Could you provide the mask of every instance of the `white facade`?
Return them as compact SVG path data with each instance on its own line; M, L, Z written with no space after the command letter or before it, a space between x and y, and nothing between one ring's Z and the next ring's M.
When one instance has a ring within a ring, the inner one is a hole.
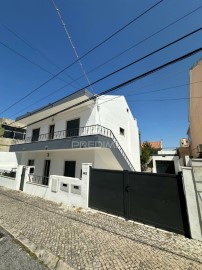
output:
M50 160L50 175L64 175L64 167L65 161L76 161L75 177L80 179L82 163L92 163L93 167L97 168L121 170L125 169L120 161L120 157L130 163L136 171L140 171L140 158L139 135L137 123L132 114L124 97L122 96L103 96L87 103L82 104L79 106L63 112L58 112L88 98L84 95L78 96L74 99L66 102L61 101L52 106L48 106L48 108L39 110L18 119L28 125L26 135L25 143L16 146L11 147L11 151L22 152L21 165L28 165L28 160L34 160L35 174L39 176L43 176L45 160ZM65 137L67 122L76 119L80 119L79 129L80 127L79 135L80 139L78 143L79 147L75 149L61 147L60 144ZM101 143L96 146L94 141L90 141L96 127L102 130L101 135L105 137L115 138L117 147L116 151L112 151L110 147L103 145L103 141L97 143ZM54 125L54 136L51 141L55 141L59 148L50 149L48 142L50 141L47 136L51 125ZM32 143L33 129L40 129L39 140ZM39 149L34 148L42 141L47 141L47 145ZM81 146L83 135L88 136L88 141L84 142L85 148ZM26 147L31 144L31 150ZM91 130L88 134L87 126Z

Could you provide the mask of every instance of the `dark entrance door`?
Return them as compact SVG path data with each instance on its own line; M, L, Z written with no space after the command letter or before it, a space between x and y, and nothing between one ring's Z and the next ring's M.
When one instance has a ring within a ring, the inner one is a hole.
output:
M22 170L21 179L19 190L23 191L24 183L25 175L26 167L24 166Z
M122 171L117 171L96 169L92 168L91 170L89 196L89 207L93 208L114 214L150 225L189 236L189 227L183 188L181 175L145 173Z
M39 129L34 129L32 132L32 141L38 141L39 139L40 129L38 128Z
M42 182L43 185L48 185L49 180L50 166L50 162L52 161L48 160L45 160L44 167L44 172Z
M76 120L67 121L66 136L67 137L77 136L79 135L79 131L80 119L74 119Z
M175 174L175 172L174 161L158 161L157 159L156 164L157 173L162 173Z
M75 171L76 165L76 161L65 161L64 176L69 177L75 177Z
M49 130L49 139L53 139L54 137L54 133L55 125L50 125Z

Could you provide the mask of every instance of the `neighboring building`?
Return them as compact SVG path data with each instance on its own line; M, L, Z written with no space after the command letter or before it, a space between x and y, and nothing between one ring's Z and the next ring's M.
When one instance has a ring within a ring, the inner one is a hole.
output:
M153 162L153 173L162 173L177 174L181 169L179 158L179 157L176 150L162 150L157 152L157 154L152 156Z
M189 90L190 94L189 105L189 123L188 135L190 147L190 153L194 158L199 157L200 151L202 154L202 57L190 70L190 86Z
M150 156L148 161L144 164L144 159L141 158L141 163L142 161L141 167L142 171L147 172L151 172L152 170L153 165L152 162L152 155L155 154L162 149L162 141L156 141L150 142L146 141L141 144L141 155L142 157L142 153L144 157L144 152L143 148L145 147L145 143L151 145L149 146L153 149L152 150L151 156ZM147 150L146 151L147 153Z
M81 173L82 163L92 163L95 168L122 170L124 169L140 171L140 160L139 135L137 123L132 114L124 97L120 96L113 100L111 96L103 96L85 103L81 103L93 95L87 91L82 90L37 110L17 118L16 120L28 125L25 140L11 146L10 151L13 152L22 153L21 165L35 166L34 175L42 179L43 184L47 184L49 175L57 175L81 178ZM80 106L73 106L80 102ZM71 109L65 109L71 107Z
M187 138L181 138L180 141L180 147L186 148L189 147L189 142Z
M22 128L23 126L22 124L13 120L4 118L0 118L0 152L9 152L9 148L11 144L14 144L16 140L23 140L25 136L26 130Z
M187 138L181 138L180 141L180 147L177 148L177 153L179 157L181 166L187 166L189 160L190 154L189 142Z
M151 146L152 147L154 152L156 153L162 149L162 141L156 141L152 142L149 142Z

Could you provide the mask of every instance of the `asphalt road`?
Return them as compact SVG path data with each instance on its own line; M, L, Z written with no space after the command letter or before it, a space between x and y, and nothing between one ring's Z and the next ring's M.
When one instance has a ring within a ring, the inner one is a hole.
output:
M25 270L29 269L34 270L47 270L48 268L41 264L34 255L28 253L24 247L7 233L7 232L0 227L0 270Z

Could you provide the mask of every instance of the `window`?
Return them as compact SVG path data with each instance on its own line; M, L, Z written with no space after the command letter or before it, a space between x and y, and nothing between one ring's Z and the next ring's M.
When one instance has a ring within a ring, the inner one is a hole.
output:
M125 135L125 130L124 129L120 127L120 135Z
M32 134L32 141L38 141L39 139L40 128L36 128L38 129L33 129Z
M29 161L28 159L28 166L34 166L34 160L30 159Z
M28 160L28 166L34 166L34 160L30 160L32 159ZM30 169L29 173L32 174L34 174L34 168L30 168Z
M55 125L50 125L49 130L49 139L53 139L54 137L54 133Z
M44 165L43 180L42 181L43 185L48 185L49 181L50 167L50 165L51 161L49 160L45 160Z
M80 119L74 119L76 120L67 121L66 132L66 137L78 136L79 134Z
M75 177L75 171L76 165L76 161L65 161L64 176L69 177Z

